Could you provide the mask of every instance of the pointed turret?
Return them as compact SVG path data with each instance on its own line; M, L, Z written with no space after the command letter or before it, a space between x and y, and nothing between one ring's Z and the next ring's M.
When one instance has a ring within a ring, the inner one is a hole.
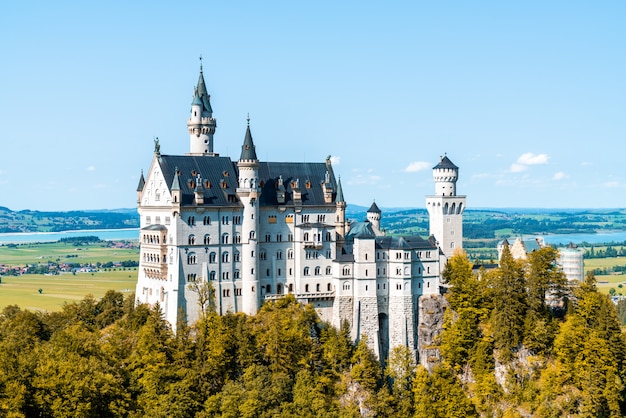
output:
M190 154L195 155L215 155L213 151L213 137L216 127L216 121L212 115L212 108L210 102L210 96L207 91L206 85L203 74L202 64L201 63L199 77L197 85L194 89L194 93L191 105L191 113L187 124L190 137Z
M336 203L344 203L345 205L345 201L342 188L340 177L339 177L338 181L337 186Z
M137 203L140 205L142 197L143 191L145 184L145 180L143 172L143 170L142 169L137 189Z
M181 197L182 195L179 180L178 167L176 167L174 171L174 173L171 187L170 188L171 193L172 197L172 204L180 206L181 201Z
M248 123L243 145L242 146L242 150L241 155L239 161L258 161L250 129L249 117L248 119Z

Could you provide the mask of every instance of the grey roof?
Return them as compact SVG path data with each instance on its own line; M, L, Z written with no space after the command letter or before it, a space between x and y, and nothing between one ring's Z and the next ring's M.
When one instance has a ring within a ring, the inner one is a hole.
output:
M340 176L337 182L337 190L336 199L335 199L337 203L345 203L345 199L344 199L342 187L340 179Z
M375 238L376 235L370 222L366 221L364 222L355 222L350 225L350 230L346 235L346 239L348 240L356 238L364 239L365 238Z
M378 207L374 201L373 203L367 211L369 213L376 213L380 214L381 212L381 211Z
M458 169L458 167L454 164L451 161L447 156L448 155L444 155L443 157L437 165L432 168L435 169Z
M137 190L139 192L143 191L143 189L145 185L145 181L143 173L143 170L142 170L138 185Z
M259 162L259 183L262 188L262 192L260 198L261 205L278 205L277 196L278 179L281 175L285 189L285 205L293 205L293 189L297 180L302 196L302 206L325 205L334 205L334 203L326 204L324 200L324 195L322 187L328 167L325 163L293 162ZM336 191L336 181L331 170L329 180Z
M437 249L437 246L435 240L432 236L427 239L425 239L419 236L414 235L412 236L380 236L376 237L376 248L383 249L400 249L407 250L428 249L432 250Z
M250 129L250 125L248 124L243 144L241 153L240 160L257 160L257 157Z
M199 98L201 103L203 107L202 111L209 112L207 113L212 114L212 109L210 103L210 96L207 90L203 75L202 67L201 65L199 77L195 92L194 97L192 104L199 104L196 98Z
M236 196L237 180L237 173L232 162L229 157L209 156L197 156L189 155L181 156L161 155L159 160L165 179L172 179L169 190L174 190L178 183L181 193L181 205L193 204L197 178L198 174L205 183L204 192L204 204L208 206L241 206ZM179 175L175 176L176 170L178 170Z

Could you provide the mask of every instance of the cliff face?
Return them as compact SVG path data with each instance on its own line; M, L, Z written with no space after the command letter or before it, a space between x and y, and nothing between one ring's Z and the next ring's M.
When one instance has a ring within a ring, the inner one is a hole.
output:
M418 356L420 364L424 366L427 370L431 371L434 366L439 363L441 358L437 338L441 332L444 320L444 313L449 305L445 298L440 295L428 295L420 297L419 303L418 345Z

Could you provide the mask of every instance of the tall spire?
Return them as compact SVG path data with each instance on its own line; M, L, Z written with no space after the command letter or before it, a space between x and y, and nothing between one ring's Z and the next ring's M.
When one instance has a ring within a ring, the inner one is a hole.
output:
M247 128L241 153L240 160L245 160L256 161L257 157L251 133L250 126L250 119L248 114L247 123Z
M190 154L195 155L215 155L213 151L213 137L216 127L216 121L212 114L212 109L209 96L203 74L202 57L200 57L200 72L197 84L194 88L190 117L187 123L188 131L190 135Z
M341 180L340 176L339 176L337 184L337 190L336 199L336 203L345 203L341 182Z

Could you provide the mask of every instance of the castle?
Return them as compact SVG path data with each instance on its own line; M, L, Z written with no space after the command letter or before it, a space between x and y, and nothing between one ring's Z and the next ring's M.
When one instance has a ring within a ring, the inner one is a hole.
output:
M254 315L265 301L293 294L300 302L313 304L320 317L337 326L347 319L354 339L366 334L370 346L380 358L386 358L391 347L404 344L417 354L420 298L440 294L440 275L446 260L456 248L462 248L462 217L466 197L455 194L458 169L446 156L433 168L435 194L425 199L430 219L430 237L408 236L387 236L380 228L381 210L373 203L364 222L348 222L341 181L336 176L329 156L324 162L263 162L258 159L248 119L239 159L235 162L214 152L214 137L216 125L201 66L187 123L191 151L184 155L162 155L157 139L150 169L141 176L137 190L141 248L136 297L138 303L159 303L165 317L175 329L179 312L183 312L190 324L198 319L202 301L198 284L210 282L218 313L239 312Z

